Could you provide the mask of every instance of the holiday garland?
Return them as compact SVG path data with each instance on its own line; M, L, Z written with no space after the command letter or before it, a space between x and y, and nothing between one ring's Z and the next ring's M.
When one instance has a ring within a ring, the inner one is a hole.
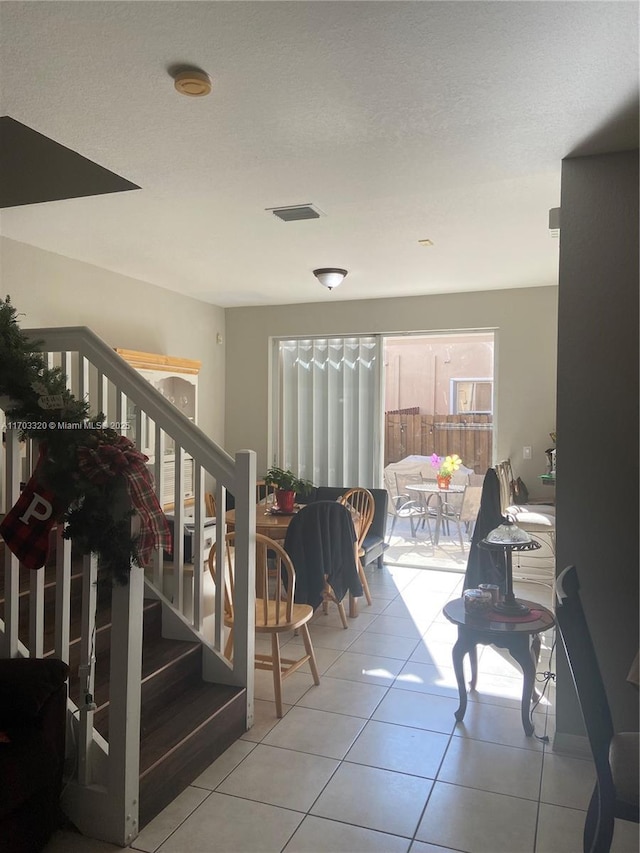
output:
M144 565L153 546L160 545L170 551L170 541L166 521L150 488L150 476L144 464L147 460L130 441L114 430L103 426L104 416L90 417L88 403L76 399L67 388L66 378L60 367L49 368L37 342L31 341L19 328L16 311L8 297L0 302L0 395L10 399L5 414L8 426L17 425L21 439L32 439L40 445L40 458L33 477L43 493L50 495L55 517L50 521L64 524L64 537L72 540L82 553L96 553L101 577L127 584L131 564ZM23 539L27 536L20 525L26 514L23 505L19 519L16 505L4 520L0 530L8 546L28 565L28 561L20 551L20 541L15 544L15 532ZM141 535L131 535L131 520L136 513L141 517Z

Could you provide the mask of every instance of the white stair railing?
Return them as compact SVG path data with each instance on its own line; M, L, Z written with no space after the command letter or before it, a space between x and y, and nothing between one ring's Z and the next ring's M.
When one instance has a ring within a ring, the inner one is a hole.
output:
M150 462L156 481L156 493L161 502L167 463L163 447L171 441L175 483L173 507L174 551L171 561L156 551L152 565L144 570L132 566L129 585L112 589L111 664L109 694L109 743L92 728L95 603L95 557L85 558L82 626L79 639L70 637L71 546L58 529L56 561L54 654L68 662L72 641L80 644L82 698L79 707L70 702L70 718L75 735L75 772L65 789L63 804L74 823L88 835L125 846L138 833L138 785L143 597L155 597L163 602L163 636L201 641L203 649L203 679L247 688L247 726L253 723L254 604L255 452L242 450L233 458L211 440L94 333L85 327L25 330L29 339L39 342L50 366L60 366L68 378L68 387L77 398L87 400L94 418L100 411L140 448L143 426L154 436L154 457ZM0 620L0 653L3 657L42 656L44 649L44 572L33 572L29 594L29 645L21 644L18 633L19 605L19 567L17 559L5 548L5 589L4 620ZM218 565L223 567L224 511L227 490L234 495L236 512L236 557L234 661L224 659L223 574L219 571L214 582L204 561L205 545L212 537L211 520L206 518L204 491L216 489L215 545ZM4 512L18 499L21 481L31 472L33 455L28 447L23 466L17 430L7 428L4 458ZM187 519L192 536L192 564L184 564L184 530ZM187 501L184 490L185 461L193 468L193 494ZM130 416L133 430L124 425Z

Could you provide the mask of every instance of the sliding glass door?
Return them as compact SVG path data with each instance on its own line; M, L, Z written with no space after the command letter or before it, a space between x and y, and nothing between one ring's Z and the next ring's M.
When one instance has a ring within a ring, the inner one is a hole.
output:
M377 336L289 339L274 341L273 445L273 462L319 485L378 487L381 479L382 455L381 429L382 425L381 389L382 377L381 338Z

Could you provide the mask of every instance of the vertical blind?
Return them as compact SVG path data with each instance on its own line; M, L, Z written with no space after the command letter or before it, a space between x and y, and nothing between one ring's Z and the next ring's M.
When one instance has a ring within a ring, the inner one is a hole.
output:
M381 338L374 336L361 337L283 340L276 341L277 375L274 411L276 415L275 428L277 464L318 485L375 487L379 484L381 460L380 426Z

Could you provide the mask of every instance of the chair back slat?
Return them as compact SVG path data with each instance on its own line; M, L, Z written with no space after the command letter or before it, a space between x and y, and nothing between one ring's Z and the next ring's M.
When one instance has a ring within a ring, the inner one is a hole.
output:
M368 532L372 522L375 510L375 502L373 496L370 491L365 488L357 487L349 490L339 498L338 502L344 505L352 512L358 547L360 548Z
M295 589L295 571L291 559L278 542L261 534L256 534L256 616L261 619L262 625L278 625L292 621L292 617ZM233 622L234 610L233 600L234 590L234 571L235 531L225 536L225 559L226 563L225 582L225 620ZM211 549L208 559L209 569L215 582L216 576L216 549Z

